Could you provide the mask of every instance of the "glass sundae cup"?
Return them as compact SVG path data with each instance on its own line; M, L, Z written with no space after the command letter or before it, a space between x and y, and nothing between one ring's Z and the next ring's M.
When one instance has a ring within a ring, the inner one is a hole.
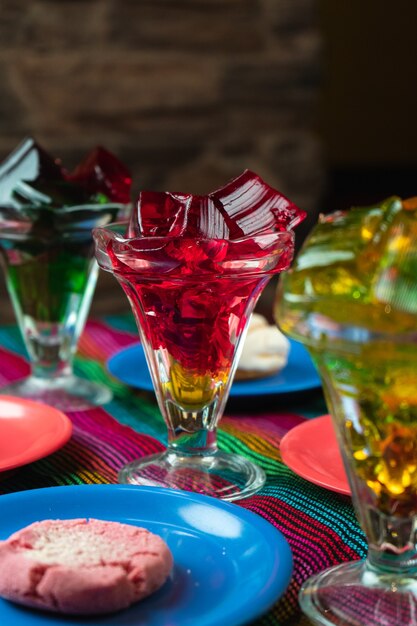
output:
M29 377L2 388L1 393L40 400L64 410L78 410L106 402L111 399L111 392L105 387L74 375L72 365L78 339L86 321L97 278L98 267L94 255L92 228L109 223L125 212L129 203L130 179L127 170L116 158L102 148L95 149L70 175L32 139L26 139L0 166L0 252L7 285L19 327L30 359L31 373Z
M355 208L322 218L305 243L292 268L280 281L274 316L282 330L307 346L320 373L328 406L332 414L352 493L353 504L369 545L367 559L331 568L310 578L303 586L300 593L301 607L315 623L362 626L387 625L417 625L417 239L417 198L404 201L394 196L374 207Z
M95 229L96 255L100 266L115 275L128 297L136 319L160 409L168 428L168 446L165 452L137 460L122 469L119 475L120 482L165 486L203 493L231 501L251 495L261 488L266 479L263 470L250 461L236 454L222 452L217 448L216 429L225 405L250 315L262 290L272 275L286 269L292 260L294 239L292 228L303 218L304 213L251 172L247 171L223 188L206 196L149 192L142 192L128 228L118 225Z

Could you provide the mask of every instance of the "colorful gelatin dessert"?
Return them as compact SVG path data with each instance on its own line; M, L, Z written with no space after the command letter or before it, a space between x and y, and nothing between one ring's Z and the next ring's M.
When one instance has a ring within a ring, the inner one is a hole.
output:
M274 315L282 330L307 345L322 377L326 398L336 426L357 513L369 546L368 558L363 562L341 566L307 582L301 596L303 609L320 624L365 624L388 623L416 624L417 606L417 554L415 536L417 516L417 197L408 200L392 197L375 206L355 208L323 217L307 239L291 270L282 277ZM362 597L367 608L360 612L355 602L346 602L350 598ZM404 617L391 620L393 614Z
M104 148L95 148L70 174L34 140L28 138L0 164L0 247L7 285L33 368L33 375L24 387L7 388L7 392L36 398L39 392L44 400L43 379L68 377L78 337L85 323L97 275L92 232L93 227L107 224L125 213L129 209L131 179L128 171L120 161ZM60 403L53 393L49 400Z
M247 306L251 301L251 309L268 279L289 266L293 253L293 234L290 229L301 219L302 214L292 203L269 187L253 173L247 172L220 190L206 196L150 192L142 192L129 224L127 243L111 240L107 250L112 270L121 282L133 304L145 345L159 354L158 359L163 372L163 385L169 387L169 395L182 406L196 410L208 405L228 381L236 345L247 322Z
M399 337L415 333L417 317L417 201L404 201L393 196L375 207L355 208L348 212L333 214L321 220L295 262L292 270L282 281L283 297L276 312L277 320L284 331L312 346L318 363L325 361L334 382L341 387L349 385L352 407L352 419L345 422L345 435L353 452L351 461L378 503L388 513L417 512L417 352L413 343L398 341ZM344 356L333 354L343 347L342 342L355 344ZM338 337L340 325L352 329L342 338Z
M141 192L126 232L115 229L95 229L98 262L103 268L114 273L128 296L135 314L160 406L168 424L172 447L181 447L180 438L202 451L215 449L214 436L215 428L222 413L237 362L236 358L253 309L262 290L272 275L287 269L292 259L294 248L294 228L305 216L295 205L252 172L246 172L219 190L205 196L177 193Z

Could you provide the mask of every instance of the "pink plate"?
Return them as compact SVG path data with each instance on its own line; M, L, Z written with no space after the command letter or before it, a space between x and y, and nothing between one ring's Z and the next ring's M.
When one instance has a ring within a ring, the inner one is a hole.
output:
M66 415L54 408L34 401L8 396L0 396L0 471L9 470L26 464L44 457L57 450L69 440L72 430L72 423Z
M280 449L283 462L298 475L317 485L344 495L350 495L350 490L330 414L319 417L307 421L291 429L282 439Z

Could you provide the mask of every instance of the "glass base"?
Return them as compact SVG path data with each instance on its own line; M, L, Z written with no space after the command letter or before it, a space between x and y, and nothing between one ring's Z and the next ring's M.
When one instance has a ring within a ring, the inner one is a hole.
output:
M248 460L238 455L217 451L211 454L181 456L173 451L167 451L140 459L125 466L119 473L119 482L130 484L165 487L184 490L211 496L228 501L233 501L251 496L261 489L265 482L266 478L264 471L259 467Z
M0 389L0 393L4 395L10 395L42 402L63 411L75 411L86 410L93 407L107 403L112 399L112 392L105 386L71 375L67 375L51 379L39 378L32 376L8 385Z
M364 560L330 568L308 579L301 588L299 597L302 610L315 624L324 625L353 626L417 626L417 578L399 573L392 574L384 572L378 575Z

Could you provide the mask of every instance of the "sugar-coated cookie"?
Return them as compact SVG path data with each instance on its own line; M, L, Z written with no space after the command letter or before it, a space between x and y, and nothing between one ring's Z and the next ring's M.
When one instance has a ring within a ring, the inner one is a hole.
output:
M172 554L163 539L145 529L131 525L94 519L73 519L69 520L47 520L34 523L18 531L0 543L0 596L26 606L70 614L101 614L123 609L156 591L166 580L172 568L173 562Z

